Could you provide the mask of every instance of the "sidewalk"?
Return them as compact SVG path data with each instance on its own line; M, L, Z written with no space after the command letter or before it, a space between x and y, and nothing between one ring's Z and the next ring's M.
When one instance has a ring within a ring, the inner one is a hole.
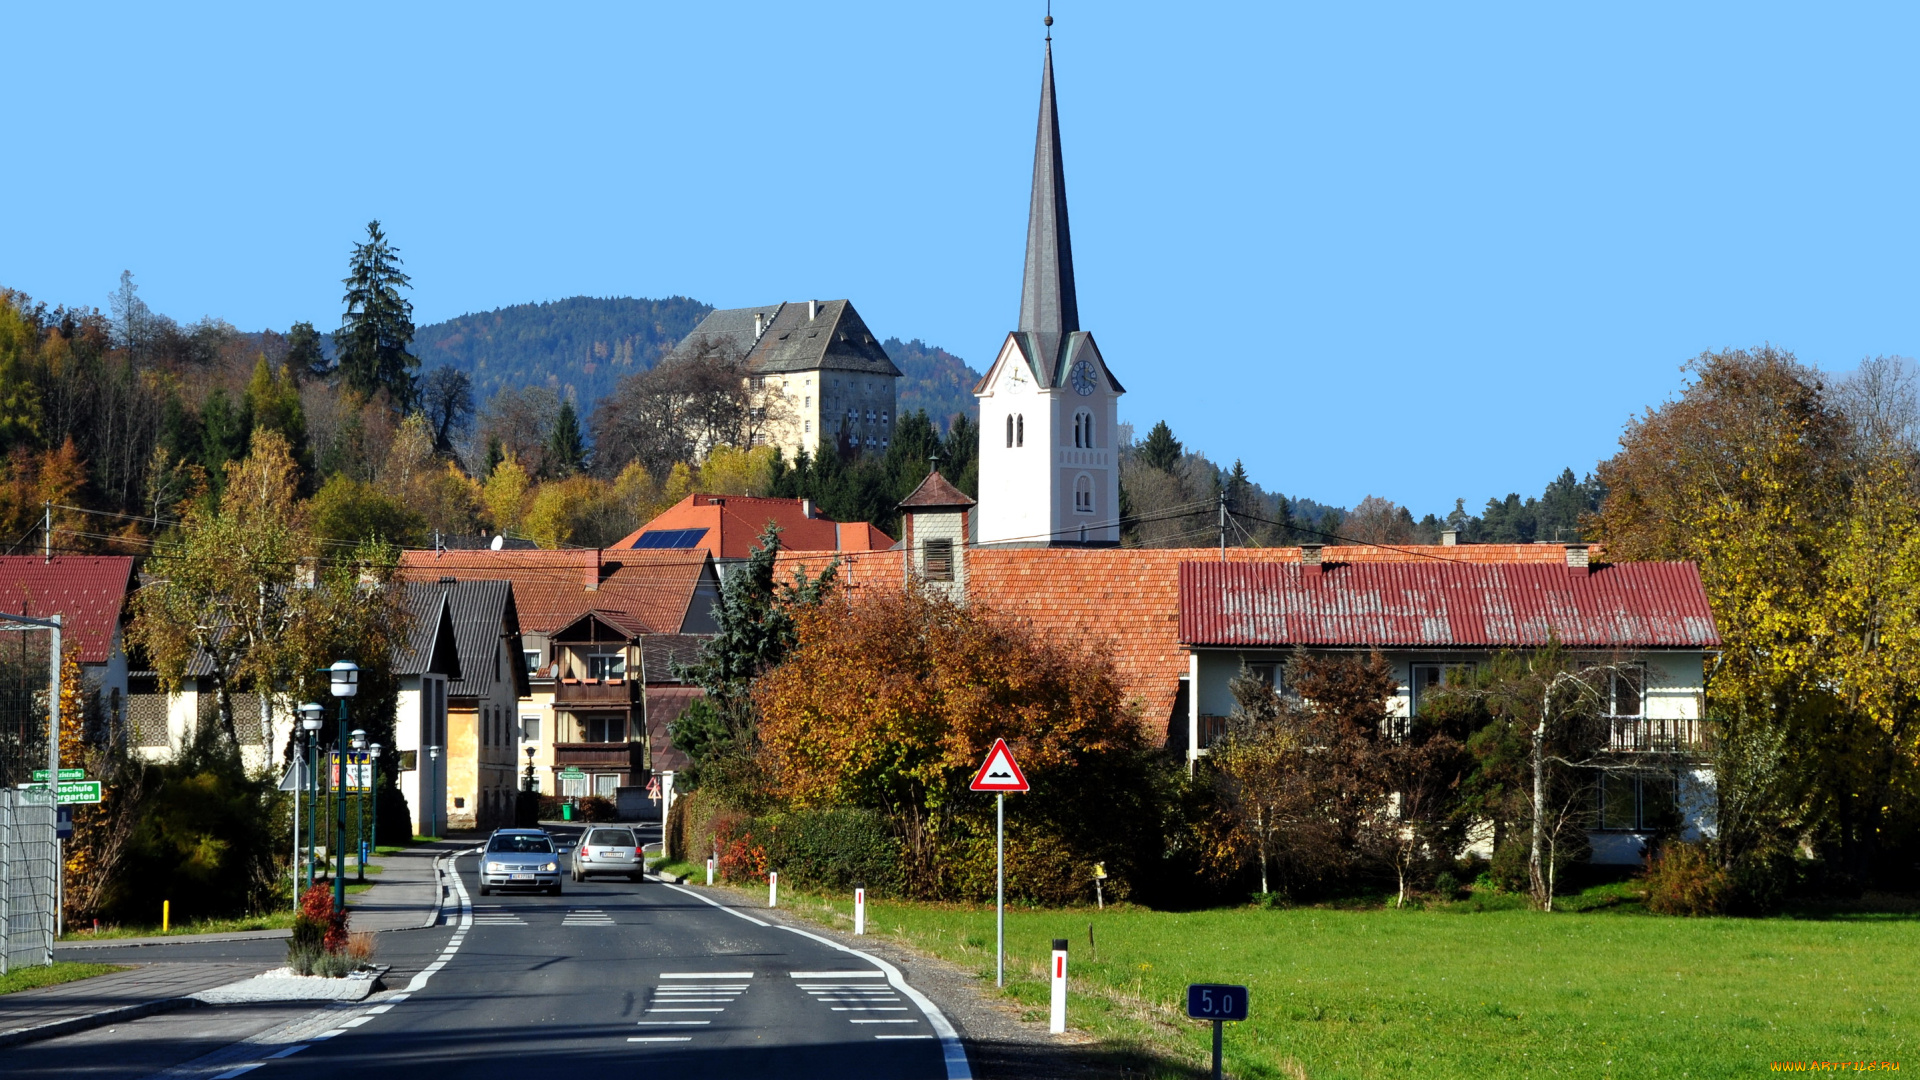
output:
M0 1047L46 1038L198 1004L187 996L260 973L258 964L156 963L140 965L131 970L44 988L0 995Z
M473 847L477 841L470 838L455 838L411 846L398 854L379 856L371 862L382 867L374 885L364 893L347 898L351 929L358 931L383 931L427 928L438 922L445 889L439 876L436 860L446 855Z

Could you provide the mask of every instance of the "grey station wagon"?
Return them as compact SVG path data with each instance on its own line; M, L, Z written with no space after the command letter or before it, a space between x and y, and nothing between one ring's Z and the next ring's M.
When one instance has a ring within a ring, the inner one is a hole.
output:
M643 880L645 863L640 845L630 828L595 827L589 829L572 858L572 873L575 881L583 881L591 874L619 874L635 882Z

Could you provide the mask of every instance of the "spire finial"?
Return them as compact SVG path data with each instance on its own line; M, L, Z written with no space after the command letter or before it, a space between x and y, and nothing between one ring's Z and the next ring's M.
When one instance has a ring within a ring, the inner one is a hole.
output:
M1051 38L1050 29L1054 21L1050 12L1051 0L1047 0L1047 6L1046 14L1043 21L1044 26L1048 28L1045 40L1050 44Z

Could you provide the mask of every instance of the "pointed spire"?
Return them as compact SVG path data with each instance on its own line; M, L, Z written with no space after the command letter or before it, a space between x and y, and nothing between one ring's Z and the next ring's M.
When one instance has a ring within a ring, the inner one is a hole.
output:
M1057 334L1080 330L1078 317L1049 33L1044 65L1021 305L1018 330Z

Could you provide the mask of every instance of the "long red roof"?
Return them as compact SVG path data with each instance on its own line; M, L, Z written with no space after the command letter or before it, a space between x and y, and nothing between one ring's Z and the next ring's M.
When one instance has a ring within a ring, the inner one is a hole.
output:
M1563 644L1584 648L1712 648L1720 642L1696 565L1689 563L1628 563L1575 569L1549 564L1474 564L1442 561L1329 564L1317 569L1297 564L1186 561L1179 566L1180 642L1206 646L1291 646L1536 647L1556 635Z
M411 550L401 553L401 576L409 581L462 580L505 580L513 582L515 604L522 629L527 633L550 634L588 611L610 613L651 633L680 633L708 560L705 551L568 550Z

